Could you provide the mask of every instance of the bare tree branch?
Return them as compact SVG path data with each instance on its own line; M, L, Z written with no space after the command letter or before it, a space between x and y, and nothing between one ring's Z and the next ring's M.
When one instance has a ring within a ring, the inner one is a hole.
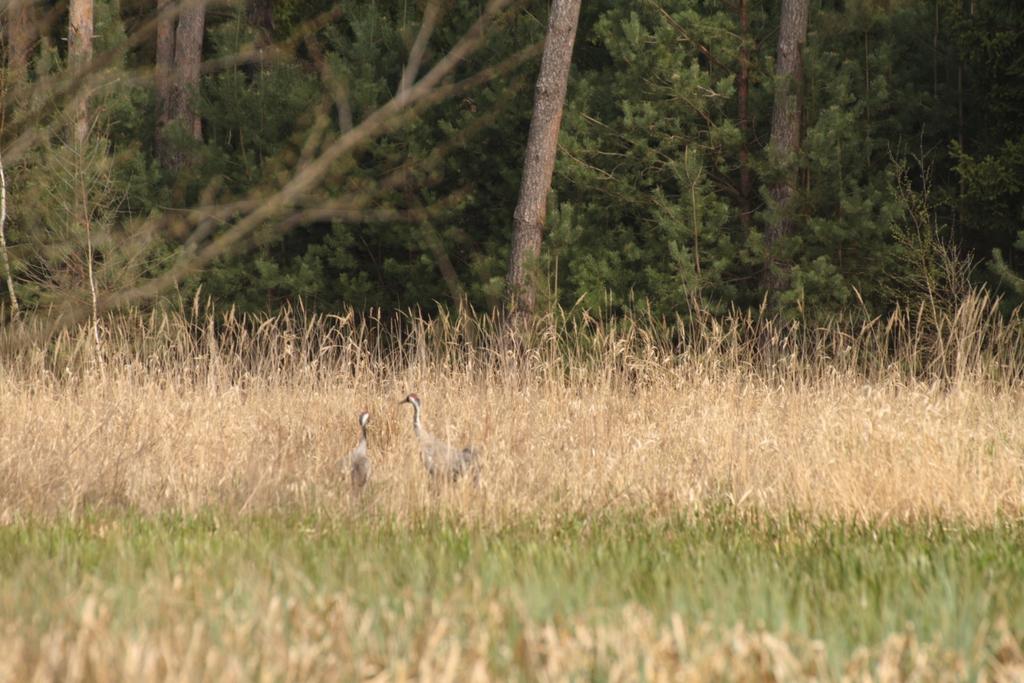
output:
M439 15L440 3L436 0L429 0L424 12L423 20L417 35L411 48L407 63L403 71L398 89L399 94L404 93L414 82L419 71L425 51Z
M438 183L437 171L449 152L493 120L492 111L479 115L419 158L401 160L397 167L378 170L369 178L356 168L356 154L377 139L413 121L431 106L468 92L514 70L540 53L541 44L529 45L495 63L478 66L466 75L465 61L480 48L514 0L493 0L454 45L435 60L428 47L442 15L440 0L429 0L400 76L398 89L389 100L353 124L346 86L313 48L309 52L326 92L302 138L287 144L273 163L287 163L288 173L267 174L267 180L238 198L228 195L230 184L211 179L196 205L182 209L162 208L137 219L119 223L113 238L107 228L108 209L76 185L73 204L65 197L52 197L67 211L96 209L96 223L82 235L53 233L54 240L36 243L42 272L29 258L19 272L45 285L55 283L61 294L45 317L57 328L100 317L107 310L150 300L235 249L267 236L277 238L302 225L320 221L375 222L409 222L422 228L421 242L434 258L449 289L459 299L465 294L434 224L440 214L465 199L464 189L424 206L413 206L417 192L394 193ZM27 127L28 109L19 110L18 129L4 149L5 155L48 147L57 136L64 106L85 91L91 98L106 88L150 84L159 73L154 67L130 70L106 68L123 49L95 53L87 65L66 69L64 78L44 76L33 84L42 90L27 106L40 116L34 127ZM294 31L284 43L263 47L263 59L295 59L294 49L303 42L316 47L316 33L324 23L314 19ZM206 0L161 1L157 16L128 37L129 47L152 34L159 20L178 16L183 8ZM237 54L205 61L201 66L203 74L236 67L252 58L247 47ZM330 116L331 99L338 108L340 132L336 132ZM159 247L169 242L180 245L169 252ZM55 267L51 252L61 254ZM525 76L512 82L526 84Z
M279 216L318 184L339 159L392 129L417 109L434 104L468 88L475 87L537 54L539 46L534 45L518 52L497 66L483 69L473 76L455 83L443 85L442 81L454 72L455 68L481 44L487 28L501 10L509 4L509 0L492 0L485 12L439 62L424 76L401 95L396 95L347 133L341 135L278 190L247 212L210 243L199 249L188 259L180 261L163 273L125 291L110 296L104 303L106 308L115 307L153 297L182 278L200 269L225 253L265 222Z

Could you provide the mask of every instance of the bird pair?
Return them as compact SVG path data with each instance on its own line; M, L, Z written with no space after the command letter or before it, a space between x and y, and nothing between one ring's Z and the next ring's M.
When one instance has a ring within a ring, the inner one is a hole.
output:
M421 459L425 469L432 482L455 482L465 475L471 474L473 481L477 482L479 477L478 462L478 452L470 447L458 448L431 435L421 424L421 399L415 394L409 394L400 404L410 403L413 407L413 428L420 445ZM370 465L367 455L367 425L370 417L368 412L364 411L359 416L361 435L360 441L348 457L352 487L358 490L364 487L370 477Z

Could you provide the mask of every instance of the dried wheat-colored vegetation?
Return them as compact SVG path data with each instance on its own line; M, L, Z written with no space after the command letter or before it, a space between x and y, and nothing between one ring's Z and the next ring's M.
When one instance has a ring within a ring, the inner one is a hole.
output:
M1024 326L1019 315L1001 316L994 301L979 295L948 311L910 311L857 324L840 321L827 326L781 325L749 314L717 319L697 312L685 320L663 321L639 316L602 322L577 312L551 314L527 330L511 331L498 318L467 312L435 316L319 316L297 310L262 318L220 313L197 304L171 313L125 314L103 320L100 346L88 327L45 339L29 326L4 330L0 346L0 520L71 516L88 509L128 509L146 514L214 509L248 514L287 511L327 515L365 515L407 522L438 513L488 527L526 518L553 521L578 514L632 512L655 518L722 507L771 513L794 510L822 517L873 521L940 518L984 522L1021 514L1024 505ZM481 448L484 471L479 489L467 484L433 496L417 460L409 413L396 403L410 390L423 398L425 424L437 435ZM339 460L357 440L356 415L364 407L372 411L370 454L375 474L366 495L351 500Z
M215 639L200 620L163 633L122 633L110 630L111 612L94 598L85 604L80 623L53 628L37 642L17 626L0 635L7 649L0 663L0 680L193 681L237 681L260 680L305 681L369 680L388 681L590 680L595 674L608 681L885 681L962 681L971 679L1012 683L1024 678L1024 651L1002 622L981 643L977 655L985 665L972 667L961 653L918 639L912 628L893 634L874 647L862 647L837 669L829 666L829 652L822 642L738 625L728 630L705 624L689 628L679 619L660 624L644 608L624 608L618 623L594 626L576 618L568 623L527 623L516 642L502 652L513 664L496 672L491 657L495 630L506 616L499 610L489 609L489 617L466 634L452 634L449 622L443 618L423 632L402 633L411 647L398 648L385 643L370 653L359 642L366 634L366 613L340 600L316 606L272 600L265 615L239 623Z
M883 529L790 521L749 523L727 515L651 523L644 519L570 520L549 528L529 523L486 533L436 520L415 527L335 520L210 515L139 517L130 514L0 527L0 680L561 680L884 680L1021 680L1024 664L1019 634L1023 632L1021 526L955 529L932 525L891 525Z

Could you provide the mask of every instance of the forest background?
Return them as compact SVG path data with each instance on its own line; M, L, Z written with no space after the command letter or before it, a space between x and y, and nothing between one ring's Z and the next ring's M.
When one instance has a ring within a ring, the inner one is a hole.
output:
M279 0L0 0L0 648L0 683L6 680L1024 680L1024 241L1024 4L990 0ZM445 486L416 438L424 432L479 454L479 474ZM559 98L543 74L575 33L565 108L539 136L537 103ZM539 258L515 267L527 214L545 223ZM553 181L536 182L534 140L557 144ZM537 314L519 327L515 273L528 275ZM400 399L413 391L423 398L423 430ZM353 474L362 452L370 466L369 482Z
M696 302L712 313L768 305L783 316L822 319L841 314L881 315L899 306L956 299L969 288L984 285L1015 307L1024 292L1024 8L993 0L817 0L811 4L799 97L802 114L799 154L783 169L768 156L780 15L777 3L754 0L597 0L582 5L539 269L542 303L619 313L639 305L663 316L686 311ZM427 5L410 0L202 3L171 21L179 54L161 67L159 27L151 31L156 7L136 0L95 0L92 49L98 67L77 80L66 4L12 2L7 9L2 131L6 180L6 236L10 275L1 286L6 309L45 310L129 290L227 227L232 207L302 168L311 144L348 131L395 95ZM538 51L419 111L331 163L308 208L269 218L203 266L174 276L157 294L189 298L198 291L243 311L273 310L300 299L313 310L421 307L426 312L464 302L484 311L503 302L515 207L530 119ZM449 79L468 76L544 42L547 2L524 2L502 15L479 49L460 63ZM441 2L423 64L443 56L486 10L482 0ZM766 289L765 227L780 218L768 188L781 173L796 173L796 193L785 218L794 226L773 256L786 275ZM67 82L83 82L89 109L52 94ZM222 213L186 228L174 218L215 204Z

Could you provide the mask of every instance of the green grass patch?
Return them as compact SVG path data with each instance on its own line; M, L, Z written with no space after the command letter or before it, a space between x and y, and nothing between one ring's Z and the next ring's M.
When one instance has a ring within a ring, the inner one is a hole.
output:
M1018 637L1024 630L1024 525L1017 523L975 528L929 524L874 527L799 521L748 520L726 515L657 523L630 518L570 519L556 525L524 524L501 530L478 530L431 519L410 527L365 520L218 517L213 514L194 518L117 516L62 523L22 523L0 528L0 615L35 633L80 619L87 596L96 596L108 608L110 630L157 632L200 620L214 641L243 621L259 624L272 602L322 609L339 599L372 617L362 629L363 643L383 658L408 646L443 615L455 634L470 632L497 609L501 630L492 634L496 671L514 673L517 661L500 644L514 642L527 622L614 624L626 605L639 605L662 621L678 614L686 624L743 625L824 641L832 666L838 667L861 645L874 646L911 624L917 637L974 658L979 635L1002 617Z

